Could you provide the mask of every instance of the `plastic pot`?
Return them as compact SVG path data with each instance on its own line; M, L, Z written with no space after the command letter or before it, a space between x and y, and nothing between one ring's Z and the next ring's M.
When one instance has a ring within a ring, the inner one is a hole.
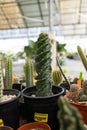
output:
M59 122L57 118L57 113L59 109L58 106L58 104L57 104L59 96L63 95L64 93L64 89L61 87L56 86L52 86L53 95L52 96L44 97L32 97L31 95L36 93L37 91L35 86L31 87L29 87L24 89L22 92L22 94L24 98L24 102L26 114L26 118L28 122L35 122L33 121L43 122L49 124L52 130L58 130L60 126L59 127Z
M82 103L83 104L81 104L74 102L70 101L70 104L77 108L78 110L82 116L82 118L85 124L87 124L87 105ZM77 92L70 92L68 93L63 97L68 98L70 96L75 94L75 95L79 93Z
M36 130L51 130L50 126L48 124L40 122L30 122L32 123L28 123L24 125L22 125L22 126L17 129L19 130L31 130L29 129Z
M0 119L2 119L4 124L4 125L12 127L14 130L18 130L17 129L19 126L19 103L20 91L13 89L6 89L2 92L5 92L3 93L7 95L10 94L14 95L15 93L16 97L7 101L1 102L0 105Z
M1 125L0 130L14 130L14 129L8 126L2 126Z

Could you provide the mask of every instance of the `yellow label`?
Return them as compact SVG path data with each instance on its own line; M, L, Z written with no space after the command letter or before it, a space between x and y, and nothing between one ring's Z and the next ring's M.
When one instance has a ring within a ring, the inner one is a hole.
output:
M4 123L2 119L0 119L0 126L4 126Z
M48 114L38 113L35 112L34 115L34 120L40 122L46 122L47 124L48 120Z

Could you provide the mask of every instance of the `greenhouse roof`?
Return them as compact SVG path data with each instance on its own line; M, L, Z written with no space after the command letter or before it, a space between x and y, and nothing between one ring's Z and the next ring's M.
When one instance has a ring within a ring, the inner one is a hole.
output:
M11 35L12 37L12 33L18 37L18 34L22 33L23 36L32 34L29 32L36 33L42 31L44 27L46 31L47 30L49 30L50 18L50 14L49 10L50 0L0 0L0 38L6 38L6 33L8 38L8 32L10 37ZM62 35L66 37L74 37L72 36L79 37L86 37L87 33L87 0L52 0L52 11L53 15L51 18L54 29L55 31L55 28L58 35ZM36 29L36 32L35 31Z

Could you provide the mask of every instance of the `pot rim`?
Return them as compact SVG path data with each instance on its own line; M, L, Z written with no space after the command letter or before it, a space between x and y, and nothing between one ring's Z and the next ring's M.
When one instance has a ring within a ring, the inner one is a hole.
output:
M53 93L53 95L52 96L48 96L38 97L40 96L32 97L30 94L30 96L25 94L25 91L28 89L35 88L37 92L37 90L35 86L28 87L23 89L21 93L22 95L23 96L27 98L39 99L43 99L48 98L46 99L57 97L55 96L59 96L63 94L64 92L64 88L60 87L62 86L57 86L53 85L52 87L52 91L54 87L57 89L58 89L62 90L58 93Z
M84 107L82 106L87 107L87 105L86 105L83 103L78 103L73 101L69 101L70 103L71 104L77 106ZM78 94L78 92L68 92L65 96L64 94L64 98L66 98L71 94Z
M21 92L19 90L13 89L5 89L4 88L3 93L7 92L8 94L8 91L10 95L10 92L14 92L12 93L16 95L17 96L11 99L6 101L0 102L0 105L2 105L12 102L16 100L21 96Z

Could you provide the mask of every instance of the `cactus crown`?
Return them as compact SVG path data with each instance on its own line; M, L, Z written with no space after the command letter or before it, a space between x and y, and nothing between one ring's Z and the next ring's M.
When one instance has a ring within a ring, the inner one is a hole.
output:
M58 112L58 118L60 122L60 129L63 130L70 130L68 129L73 130L87 130L87 128L85 128L84 123L82 120L82 118L79 112L75 107L70 105L68 101L63 97L61 96L58 100L59 111Z
M26 87L33 86L33 73L34 67L33 69L33 64L30 58L27 58L27 59L24 66L24 70L26 82Z
M44 33L41 33L39 36L39 37L36 43L37 45L37 49L35 61L36 62L35 66L36 64L36 70L37 74L36 79L37 80L36 83L37 92L37 96L48 96L52 95L52 85L51 72L52 68L51 70L51 44L49 42L50 40L48 34Z

